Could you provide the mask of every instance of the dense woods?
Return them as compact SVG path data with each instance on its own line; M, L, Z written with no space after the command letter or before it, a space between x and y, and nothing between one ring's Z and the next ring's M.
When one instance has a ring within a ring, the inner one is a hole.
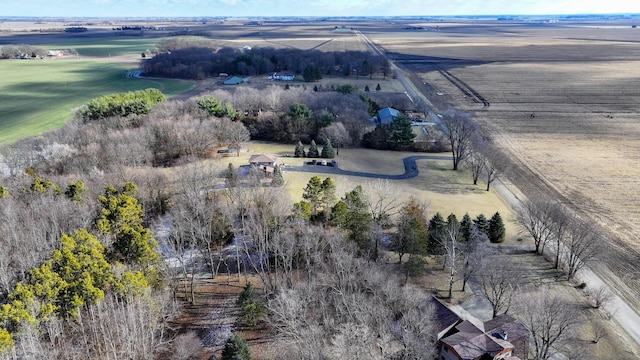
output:
M317 50L305 50L290 48L281 49L271 48L254 48L247 50L228 48L217 48L207 41L169 40L158 44L158 53L150 59L146 59L143 63L143 70L147 75L165 77L191 79L202 79L224 73L242 76L263 75L275 72L289 72L304 77L308 82L320 79L323 75L376 77L383 78L390 75L390 70L388 62L385 57L364 52L357 51L325 52Z

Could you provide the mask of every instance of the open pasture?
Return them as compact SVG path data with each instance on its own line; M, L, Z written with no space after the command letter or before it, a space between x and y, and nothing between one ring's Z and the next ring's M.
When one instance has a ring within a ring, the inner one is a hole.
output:
M553 196L591 219L606 231L608 245L603 257L600 272L620 289L631 290L625 298L640 307L640 273L636 270L640 264L640 226L637 221L640 215L640 89L637 85L640 78L638 30L622 21L601 27L593 24L572 23L570 27L559 24L450 24L441 26L439 32L414 32L395 37L392 31L369 37L395 56L398 64L419 74L421 80L431 87L424 90L429 95L443 97L457 109L468 111L489 130L494 141L510 152L525 171L515 172L513 181L530 197L537 197L544 193ZM474 102L468 92L479 94L488 104Z

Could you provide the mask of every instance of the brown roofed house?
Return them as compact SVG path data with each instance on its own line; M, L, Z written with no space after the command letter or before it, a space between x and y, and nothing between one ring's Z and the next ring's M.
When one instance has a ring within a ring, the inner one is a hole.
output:
M472 317L458 322L447 330L439 332L439 360L519 360L528 358L529 333L522 323L508 315L504 314L484 322ZM439 312L436 306L436 321L440 323L438 316Z

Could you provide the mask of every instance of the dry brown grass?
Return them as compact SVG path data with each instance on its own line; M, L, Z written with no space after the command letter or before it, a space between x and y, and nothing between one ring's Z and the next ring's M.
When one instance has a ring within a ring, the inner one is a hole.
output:
M484 191L485 185L480 183L477 187L471 184L471 175L464 171L453 172L449 161L421 160L417 162L420 173L417 177L405 180L392 180L394 195L400 202L406 201L412 196L421 202L428 204L428 217L440 211L445 217L454 212L460 219L467 211L473 218L481 213L489 217L499 211L506 223L507 233L507 243L515 242L520 237L510 209L493 190L488 192ZM416 153L358 149L341 149L336 159L342 169L383 174L400 174L405 171L401 160ZM349 176L285 171L284 176L288 192L293 202L302 201L302 191L312 176L331 177L337 184L339 197L359 184L365 186L373 179ZM260 142L250 142L247 151L241 153L240 157L230 156L218 160L222 169L232 162L236 167L247 164L250 155L263 153L281 155L292 154L295 146ZM287 165L301 166L305 159L283 157L282 162Z
M397 63L418 74L430 87L425 93L432 96L437 92L457 109L470 112L489 132L494 141L514 156L522 167L531 170L516 172L512 180L529 198L549 194L577 210L602 227L608 246L602 257L603 263L597 269L629 302L640 309L640 245L638 241L640 208L640 121L640 91L636 85L640 72L637 56L640 51L636 30L624 22L613 22L600 26L589 23L577 23L571 26L488 22L440 23L441 32L411 32L395 30L371 34L370 38L395 55ZM460 79L489 102L489 108L474 102L442 75L441 68Z

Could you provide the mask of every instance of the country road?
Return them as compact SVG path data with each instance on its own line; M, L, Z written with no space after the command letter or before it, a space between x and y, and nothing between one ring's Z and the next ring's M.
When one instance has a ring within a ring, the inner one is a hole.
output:
M585 268L578 274L577 278L586 284L588 289L595 289L603 287L611 290L612 297L608 304L603 307L611 315L612 319L619 325L618 328L626 333L632 341L635 341L636 345L634 348L640 348L640 315L637 310L632 308L622 297L618 296L615 290L609 287L602 277L595 273L590 268ZM433 112L434 107L424 95L414 85L408 78L409 77L404 70L393 63L392 59L387 58L398 79L405 89L408 96L415 102L424 106L427 111L429 116L436 124L440 123L439 117ZM520 206L524 197L515 185L504 179L497 179L493 185L494 190L509 207L514 210ZM356 30L356 33L371 49L376 54L382 56L387 55L382 51L361 32ZM486 108L490 105L482 99ZM640 358L640 354L633 354L637 356Z

